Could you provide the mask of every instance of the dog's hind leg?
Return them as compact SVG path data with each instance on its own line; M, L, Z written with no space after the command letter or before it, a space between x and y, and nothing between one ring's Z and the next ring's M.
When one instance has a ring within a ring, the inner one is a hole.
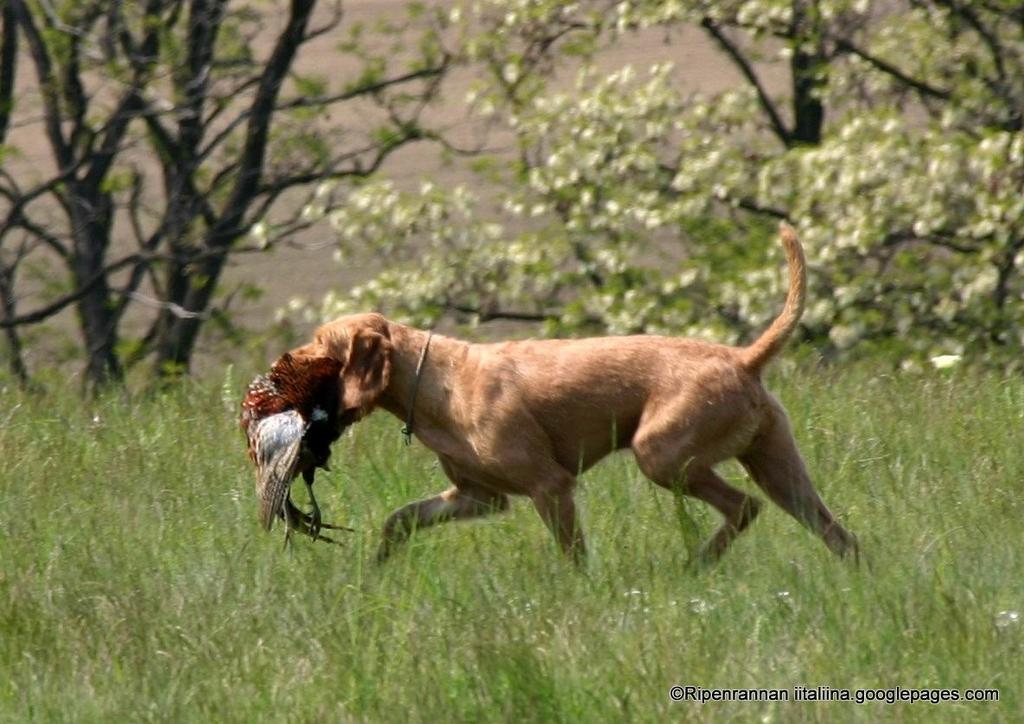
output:
M718 510L723 516L723 521L719 527L701 547L695 558L695 563L702 565L713 563L719 559L734 539L750 525L759 513L761 503L754 497L746 494L728 484L710 468L692 464L685 472L682 487L684 493L708 503Z
M813 486L797 447L784 412L776 406L762 431L753 441L748 450L738 457L752 478L769 496L773 501L822 538L828 548L841 557L850 554L856 557L859 550L855 536L838 523Z
M723 516L723 523L700 548L696 553L695 562L699 564L709 564L719 559L733 540L754 520L760 509L760 502L755 498L733 487L716 474L709 465L694 458L690 451L694 446L693 440L685 434L678 434L669 427L657 428L648 427L639 431L634 437L632 448L640 470L652 481L675 494L684 494L708 503Z
M760 501L728 484L710 468L699 464L692 464L677 478L651 478L655 483L677 494L682 493L706 502L716 509L724 517L721 525L701 546L692 561L699 565L708 565L718 560L732 542L756 517L760 510Z

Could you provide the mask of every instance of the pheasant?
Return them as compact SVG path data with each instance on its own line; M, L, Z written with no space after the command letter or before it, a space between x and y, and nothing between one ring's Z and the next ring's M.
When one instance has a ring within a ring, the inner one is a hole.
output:
M321 529L352 530L322 522L320 509L312 491L316 467L328 469L330 446L353 420L345 421L338 411L340 361L325 357L297 357L286 353L273 364L269 373L257 376L250 384L242 404L240 424L247 437L249 458L257 465L256 493L260 503L260 522L269 532L276 516L286 521L286 546L294 529L313 538L332 543L338 542L320 534ZM301 472L312 507L312 513L306 513L295 506L290 497L291 483Z

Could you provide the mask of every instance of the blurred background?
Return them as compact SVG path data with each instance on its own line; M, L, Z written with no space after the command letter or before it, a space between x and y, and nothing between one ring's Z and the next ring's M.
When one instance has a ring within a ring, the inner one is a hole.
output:
M137 3L10 0L3 5L0 73L0 375L27 386L56 370L87 388L219 373L228 362L261 368L323 320L352 311L378 310L400 320L480 339L511 336L668 333L741 343L754 337L779 310L786 284L775 230L780 219L795 224L808 253L811 290L800 332L804 355L817 360L860 360L904 371L966 362L1014 370L1020 365L1024 252L1024 7L1015 1L815 0L562 2L535 0L458 2L149 0Z

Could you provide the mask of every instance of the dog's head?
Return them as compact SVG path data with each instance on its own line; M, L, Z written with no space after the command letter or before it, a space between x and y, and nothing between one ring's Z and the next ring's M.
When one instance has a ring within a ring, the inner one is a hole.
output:
M390 378L392 345L387 321L380 314L361 314L342 318L318 327L311 343L293 350L290 354L298 359L325 357L337 361L341 368L337 376L337 400L339 417L351 423L360 419L370 412L387 386Z
M329 428L335 439L344 429L370 412L387 386L390 378L392 348L387 323L381 315L367 314L343 318L321 326L316 332L312 342L285 353L273 365L269 374L258 376L249 387L242 406L242 428L250 432L256 423L270 415L290 410L297 410L308 426Z

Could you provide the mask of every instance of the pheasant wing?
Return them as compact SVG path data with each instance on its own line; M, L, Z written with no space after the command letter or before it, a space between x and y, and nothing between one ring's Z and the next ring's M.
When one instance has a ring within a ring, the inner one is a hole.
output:
M256 424L254 446L257 469L257 484L256 491L260 506L260 520L265 530L270 530L275 517L281 514L288 498L291 482L296 477L302 442L306 426L300 414L295 409L265 417Z

